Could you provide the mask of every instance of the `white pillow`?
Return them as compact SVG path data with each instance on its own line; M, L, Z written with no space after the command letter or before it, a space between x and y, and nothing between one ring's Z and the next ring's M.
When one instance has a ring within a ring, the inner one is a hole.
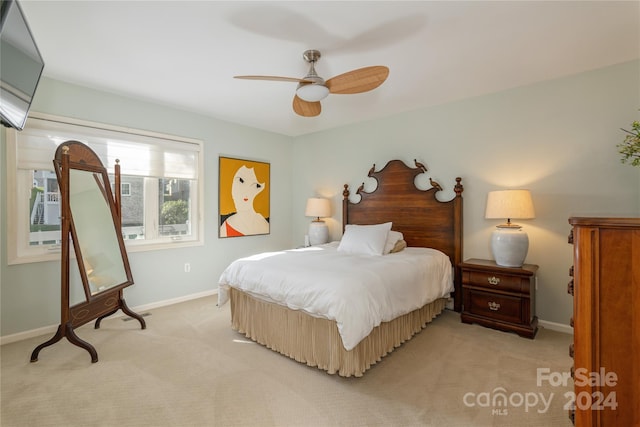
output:
M391 253L391 252L398 241L403 240L403 234L400 232L392 230L390 230L387 236L387 238L383 252L383 254L387 254Z
M383 224L369 225L356 225L350 224L345 226L345 232L341 240L337 250L350 253L372 255L382 255L392 223L388 222Z

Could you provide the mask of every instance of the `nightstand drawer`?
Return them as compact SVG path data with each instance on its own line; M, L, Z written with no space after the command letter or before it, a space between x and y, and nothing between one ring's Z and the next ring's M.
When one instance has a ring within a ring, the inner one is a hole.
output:
M468 289L466 291L468 294L465 300L469 305L465 307L465 311L473 314L496 320L514 323L522 323L522 299L517 297L513 297L505 295L500 295Z
M501 274L493 272L473 271L469 271L466 278L468 282L467 285L482 287L492 290L500 290L516 292L522 292L522 280L520 277Z

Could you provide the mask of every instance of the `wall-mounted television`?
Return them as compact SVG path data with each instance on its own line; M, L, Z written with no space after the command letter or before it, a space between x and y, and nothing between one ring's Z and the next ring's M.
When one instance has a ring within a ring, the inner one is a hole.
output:
M23 130L32 101L44 67L44 62L33 37L21 8L16 0L1 0L0 7L0 118L3 125Z

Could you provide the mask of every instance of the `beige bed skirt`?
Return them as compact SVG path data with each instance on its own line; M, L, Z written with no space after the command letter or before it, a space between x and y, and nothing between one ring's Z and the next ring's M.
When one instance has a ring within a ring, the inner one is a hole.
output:
M241 291L230 287L230 295L232 328L256 342L297 361L344 377L354 376L359 377L376 362L416 334L444 310L447 298L439 299L414 311L378 326L352 350L345 351L335 321L314 317L302 312L257 299Z

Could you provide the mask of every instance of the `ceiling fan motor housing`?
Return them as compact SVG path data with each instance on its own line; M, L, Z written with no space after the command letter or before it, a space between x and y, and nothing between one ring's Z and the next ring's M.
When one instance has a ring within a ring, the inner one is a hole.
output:
M317 50L308 50L303 53L303 58L311 65L308 73L304 78L304 80L313 82L312 83L304 82L299 83L296 90L296 95L303 100L309 102L317 102L325 98L329 95L329 90L325 83L324 79L318 76L315 70L314 63L320 59L321 53Z

